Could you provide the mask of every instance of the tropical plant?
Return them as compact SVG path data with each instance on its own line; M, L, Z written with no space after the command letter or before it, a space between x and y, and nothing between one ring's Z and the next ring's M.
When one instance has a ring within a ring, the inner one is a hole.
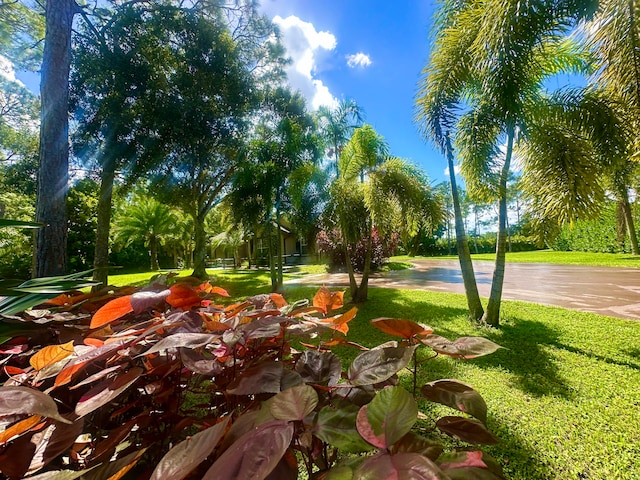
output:
M622 2L618 0L598 1L598 9L592 21L584 23L582 31L585 35L587 44L596 55L595 73L590 82L594 88L602 89L605 94L612 99L613 106L621 120L618 126L624 134L622 147L615 153L609 173L611 190L616 196L624 214L624 221L633 255L640 254L636 230L629 199L630 180L640 151L640 145L636 133L640 124L640 74L637 66L640 61L640 54L636 47L640 41L640 25L637 18L640 13L640 3L634 1Z
M459 1L444 3L440 10L435 33L436 41L419 100L427 133L437 140L453 166L450 136L455 134L461 160L461 169L470 193L499 203L497 252L490 299L482 319L489 324L498 325L504 275L506 244L507 184L517 134L525 137L532 119L530 113L539 104L544 102L544 81L551 75L584 69L587 59L575 42L564 37L568 30L593 10L591 2L561 2L496 0L487 2Z
M362 126L364 118L364 110L352 99L344 99L333 108L324 105L319 108L317 113L319 126L320 130L328 148L327 155L334 161L335 174L338 175L339 171L338 163L344 146L352 136L356 128Z
M161 203L151 196L144 196L137 194L131 198L129 204L124 206L122 211L116 219L114 227L116 243L127 245L137 240L143 240L145 247L149 248L150 267L153 272L159 270L158 257L158 249L171 234L175 231L178 220L177 215L171 207Z
M246 162L243 168L239 168L234 181L234 188L228 200L231 209L240 221L253 225L260 223L266 226L267 236L276 238L275 264L273 252L269 254L269 262L271 273L273 291L278 291L283 285L283 264L281 227L283 214L291 202L289 190L291 176L298 170L313 166L320 155L320 145L313 117L307 112L305 101L301 94L292 92L287 88L279 87L267 90L265 99L249 150L250 162ZM253 210L257 206L261 210ZM274 227L277 232L273 236Z
M183 281L167 284L160 279L142 290L127 288L105 297L104 293L59 295L42 306L37 321L26 312L19 327L1 321L3 377L1 413L5 428L0 434L5 453L0 458L0 471L10 479L89 476L95 480L120 478L130 471L142 479L172 479L297 478L300 469L310 478L481 478L489 480L504 479L498 464L482 451L456 450L445 453L443 447L415 429L419 409L413 395L398 385L398 373L409 365L415 373L418 348L466 359L494 352L499 346L479 337L465 337L452 341L433 334L430 328L410 320L378 318L371 325L400 339L371 349L347 341L348 323L356 316L356 308L335 315L343 304L342 293L321 288L312 300L289 304L278 294L253 296L240 303L216 304L228 293L207 283L194 284ZM439 380L420 387L421 397L463 413L427 421L440 431L465 443L490 444L497 441L486 427L487 407L479 393L457 380ZM340 358L327 349L334 345L350 345L362 350L344 371ZM60 310L64 311L65 326L49 344L42 344L43 335L49 337ZM308 350L294 352L290 342L316 338ZM84 311L94 311L90 321Z
M382 137L368 124L356 130L342 152L339 162L339 174L331 186L331 200L325 214L325 222L327 230L338 229L342 237L352 300L357 303L367 299L373 244L372 235L375 228L383 237L393 232L404 230L416 234L419 227L430 222L435 225L439 224L442 210L436 198L431 196L426 176L415 167L398 158L386 158L387 147ZM365 256L359 285L356 279L352 258L355 246L360 241L365 242Z

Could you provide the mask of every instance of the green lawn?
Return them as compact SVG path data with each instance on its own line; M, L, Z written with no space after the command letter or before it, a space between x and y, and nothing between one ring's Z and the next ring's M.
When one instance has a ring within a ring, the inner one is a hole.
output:
M440 378L456 378L472 385L482 394L488 404L490 429L501 439L500 445L485 449L499 460L510 480L565 479L609 479L630 480L640 478L640 357L640 323L522 302L504 302L501 329L475 328L466 320L466 305L464 296L412 290L371 289L369 301L361 307L357 317L350 324L348 339L372 347L391 338L370 326L369 320L378 317L406 317L432 326L438 334L454 339L461 336L484 336L505 347L489 357L466 361L442 357L425 362L419 373L420 384ZM268 291L269 279L267 272L215 271L215 283L228 289L234 297ZM290 301L314 296L315 288L285 286L285 297ZM448 409L421 402L421 411L440 416L452 413ZM346 365L359 352L345 347L336 349ZM408 389L411 382L408 374L401 379ZM421 355L426 358L431 353L425 347ZM424 422L424 428L432 428L431 424Z
M535 263L570 264L602 266L640 268L640 256L633 256L629 254L616 254L584 252L564 252L549 250L540 250L542 251L522 252L515 252L506 254L508 262ZM400 256L392 257L392 261L409 261L413 258L426 258L435 260L440 259L457 259L458 256L418 257ZM472 254L472 260L494 261L496 255L492 254Z

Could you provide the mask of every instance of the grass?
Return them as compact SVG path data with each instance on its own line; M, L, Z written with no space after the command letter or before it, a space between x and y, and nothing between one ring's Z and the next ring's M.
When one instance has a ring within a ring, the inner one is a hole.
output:
M375 346L392 338L370 326L370 319L384 316L407 318L432 326L437 334L453 339L463 336L485 336L506 348L484 358L464 361L442 356L425 362L419 370L419 385L441 378L456 378L473 386L482 394L488 405L490 429L501 439L499 445L483 449L501 461L507 478L512 480L575 479L607 479L630 480L640 478L640 414L640 323L522 302L504 302L501 329L476 328L466 320L466 305L464 296L423 291L371 288L369 301L362 305L357 316L350 324L348 339L369 346ZM216 283L226 288L236 297L269 291L268 272L214 271ZM312 297L317 288L285 286L285 296L289 301ZM425 401L420 403L421 411L435 418L453 413L445 407L435 406ZM345 347L334 350L343 360L344 368L359 352ZM403 375L400 380L410 389L410 375ZM426 347L421 354L423 359L431 355ZM290 274L306 274L304 269Z
M640 256L633 256L629 254L596 253L590 252L564 252L549 250L541 250L539 251L506 253L507 262L565 264L616 267L623 267L640 268ZM427 258L435 260L440 259L457 259L458 256L418 257L400 256L392 257L392 261L409 261L413 258ZM495 254L472 254L472 259L482 261L495 261Z

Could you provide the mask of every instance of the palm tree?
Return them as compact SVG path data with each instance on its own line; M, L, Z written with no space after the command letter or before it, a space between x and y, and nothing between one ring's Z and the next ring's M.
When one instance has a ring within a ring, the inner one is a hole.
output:
M556 2L541 0L520 1L516 0L464 1L454 0L443 4L432 62L436 62L430 76L435 85L434 103L429 107L437 113L432 116L448 127L456 125L456 140L460 154L462 170L470 193L480 197L497 199L498 203L498 234L495 266L490 297L483 319L487 324L498 325L504 277L506 245L507 181L517 136L526 135L528 110L541 100L545 79L558 73L584 68L584 59L579 56L575 43L562 36L580 19L587 15L592 7L590 2ZM455 110L464 101L465 112L457 119ZM441 137L447 142L449 130L441 130ZM445 151L450 150L445 143Z
M373 234L376 228L381 235L403 228L414 234L428 222L440 223L442 208L437 198L431 194L426 176L415 167L398 158L386 158L387 147L382 137L368 124L355 131L352 137L345 146L339 160L339 174L331 186L331 199L327 211L328 222L336 226L342 235L346 264L350 282L350 293L353 302L358 303L368 300L368 282L371 266ZM354 245L359 241L365 241L365 256L363 270L359 285L356 279L351 255Z
M627 136L626 154L618 158L617 167L613 170L612 181L613 190L624 212L625 225L629 236L633 254L640 254L636 232L630 205L628 192L633 161L638 159L640 152L640 140L637 134L640 124L640 52L638 48L640 44L640 2L633 0L602 0L593 21L586 23L584 30L587 42L596 54L597 61L596 72L592 80L593 85L603 89L614 101L620 116L623 120L622 125Z
M352 99L343 99L336 107L332 109L326 106L321 106L317 113L318 121L320 130L328 147L328 156L334 160L335 164L335 173L338 174L338 161L344 146L350 138L356 128L362 125L364 117L364 110Z
M178 222L175 212L168 206L159 202L151 197L134 195L130 203L116 220L114 228L117 242L127 245L136 240L142 240L145 246L149 248L150 260L150 267L152 271L159 270L158 257L158 248L166 238L169 238Z

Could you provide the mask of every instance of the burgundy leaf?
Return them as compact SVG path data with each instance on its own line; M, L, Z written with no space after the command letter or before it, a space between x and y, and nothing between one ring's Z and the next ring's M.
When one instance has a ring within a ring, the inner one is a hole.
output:
M71 424L55 422L47 428L35 434L32 438L31 442L36 444L36 448L27 473L31 474L37 472L71 447L77 438L83 432L84 422L80 419Z
M219 338L219 335L199 333L178 333L165 337L148 350L141 355L148 355L169 349L182 347L190 349L202 347L213 342Z
M72 423L59 415L57 407L53 399L49 396L37 390L26 387L18 386L4 386L0 388L0 416L20 414L36 414L57 420L64 423Z
M497 443L497 439L492 435L480 421L475 420L462 417L452 416L446 416L437 421L436 426L443 432L459 440L470 443L483 444L493 444Z
M427 399L433 402L439 403L469 414L486 424L487 412L487 407L483 397L471 387L463 383L456 380L445 379L431 382L423 386L421 390L422 395Z
M90 390L81 398L76 406L75 411L76 415L82 417L111 401L122 393L135 383L139 379L143 372L142 368L134 367L124 374L112 378L94 387Z
M295 365L295 369L302 377L305 382L332 386L336 385L340 379L342 367L340 358L331 352L320 352L313 350L306 350L298 359Z
M287 450L293 437L294 427L289 422L276 420L262 425L244 435L239 439L217 459L204 476L202 480L264 479L276 467Z
M147 291L140 291L133 294L130 299L131 305L135 314L140 313L148 308L152 307L163 301L171 294L171 290L167 289L159 292Z
M311 386L305 385L299 385L281 392L271 399L270 408L271 415L276 419L293 421L298 420L302 420L315 409L319 401L317 393Z
M424 456L414 453L401 453L393 455L386 453L382 453L371 457L367 458L357 469L353 477L359 480L376 480L385 479L408 480L443 480L448 478L444 472L433 462Z
M354 360L349 368L347 376L350 382L354 385L370 385L379 383L386 380L398 372L407 365L410 361L416 346L406 348L404 347L392 347L375 349L361 353Z
M166 453L157 465L150 479L151 480L180 480L184 478L208 456L209 456L218 443L225 431L231 417L228 417L215 425L198 433L178 444Z

